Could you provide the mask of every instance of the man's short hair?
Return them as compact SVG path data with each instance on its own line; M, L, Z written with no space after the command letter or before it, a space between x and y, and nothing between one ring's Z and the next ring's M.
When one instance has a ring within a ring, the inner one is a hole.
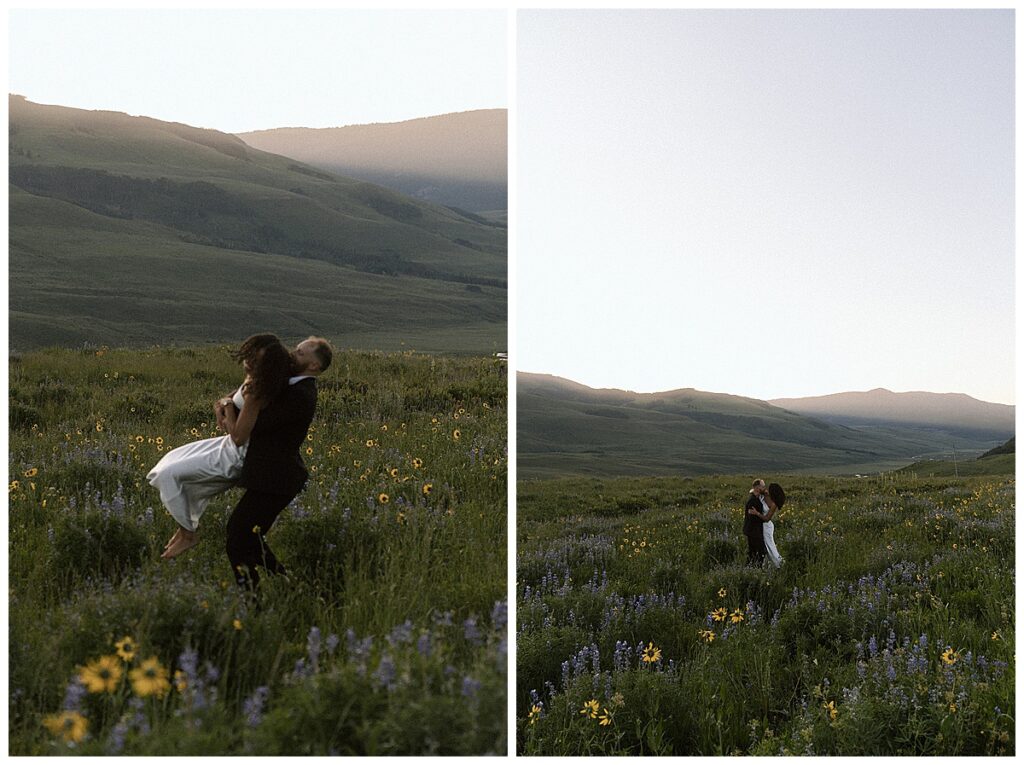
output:
M314 352L320 364L320 371L323 372L327 370L332 362L333 354L333 350L330 344L325 338L315 336L311 336L306 339L314 341L316 344Z
M762 486L764 486L765 483L763 479L755 479L752 484L752 488L756 488Z

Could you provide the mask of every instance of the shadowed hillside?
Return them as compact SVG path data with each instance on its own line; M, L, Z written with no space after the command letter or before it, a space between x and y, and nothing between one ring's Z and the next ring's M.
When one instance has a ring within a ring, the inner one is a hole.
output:
M517 462L520 479L578 474L605 475L694 475L724 473L760 473L766 471L800 471L851 474L899 468L918 458L948 455L949 443L921 430L896 426L861 429L827 422L797 414L759 400L687 389L647 395L618 390L597 390L552 376L518 373ZM955 444L959 453L976 456L1000 441L963 438Z
M235 136L142 117L40 105L13 95L10 99L10 343L19 350L43 345L183 343L233 341L258 329L271 329L284 335L324 334L345 345L388 348L414 347L420 350L489 351L505 349L506 233L486 220L415 200L376 185L323 172L290 159L253 149Z

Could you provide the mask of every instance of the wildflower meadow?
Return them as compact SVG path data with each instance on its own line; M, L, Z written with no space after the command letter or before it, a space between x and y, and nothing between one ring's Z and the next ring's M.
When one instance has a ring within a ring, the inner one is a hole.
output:
M188 348L47 350L10 358L9 547L9 753L13 755L209 755L504 754L506 750L506 368L497 358L339 352L319 382L318 409L304 449L310 482L270 531L269 541L288 570L287 577L264 577L257 602L244 597L233 581L224 548L225 523L241 489L214 499L199 525L200 545L169 562L158 557L175 526L144 476L169 448L216 434L211 402L236 388L243 375L224 347Z
M780 569L747 567L742 510L751 478L564 479L520 482L517 503L517 751L530 755L1014 755L1014 483L1012 475L945 479L897 473L868 478L764 477L784 484L789 500L775 518L775 540L785 561Z

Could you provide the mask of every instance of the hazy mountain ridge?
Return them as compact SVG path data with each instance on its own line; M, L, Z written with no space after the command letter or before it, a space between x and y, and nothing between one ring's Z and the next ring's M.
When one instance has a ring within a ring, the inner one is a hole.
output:
M730 473L817 470L824 472L849 473L898 468L917 458L942 454L948 444L937 441L935 434L908 427L882 426L863 428L831 423L778 407L772 403L733 395L685 389L661 393L644 394L612 389L595 389L554 376L517 373L517 458L521 478L580 473L613 475ZM963 438L956 447L964 453L978 454L996 443L997 439Z
M10 217L11 345L22 348L71 343L205 342L236 339L257 329L287 327L287 331L341 335L399 346L399 335L422 349L504 349L507 263L505 231L446 208L416 200L368 182L329 174L287 158L254 149L233 135L144 117L41 105L13 95L9 100Z
M830 422L851 425L894 424L1011 435L1015 428L1015 406L981 401L962 393L896 392L881 388L868 391L839 393L823 396L773 399L769 403L797 413L816 417Z
M477 213L507 209L507 109L491 109L455 113L390 123L377 123L330 128L278 128L237 134L250 146L294 158L322 169L380 184L417 198Z

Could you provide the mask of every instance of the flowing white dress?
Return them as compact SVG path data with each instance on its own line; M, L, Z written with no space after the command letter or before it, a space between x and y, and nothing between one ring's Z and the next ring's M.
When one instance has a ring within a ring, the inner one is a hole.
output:
M774 522L770 520L763 523L763 534L766 550L769 558L773 565L777 568L781 567L783 560L775 544L774 537ZM762 499L762 504L768 512L766 505Z
M241 472L247 445L237 446L229 434L188 443L167 452L147 475L148 482L159 490L161 500L178 524L190 531L194 531L210 500L215 496L233 487ZM232 397L237 408L241 409L244 402L240 389Z

